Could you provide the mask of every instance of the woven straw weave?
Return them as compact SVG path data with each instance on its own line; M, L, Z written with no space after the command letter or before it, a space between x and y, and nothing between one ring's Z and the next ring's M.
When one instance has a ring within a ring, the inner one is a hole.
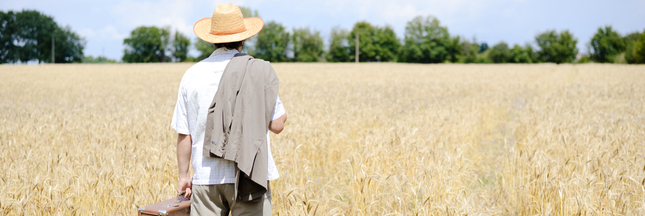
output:
M241 41L249 38L258 33L262 28L265 22L260 18L256 17L244 18L239 8L233 4L221 4L214 10L212 18L205 18L201 19L194 24L193 30L200 39L210 43L224 43Z

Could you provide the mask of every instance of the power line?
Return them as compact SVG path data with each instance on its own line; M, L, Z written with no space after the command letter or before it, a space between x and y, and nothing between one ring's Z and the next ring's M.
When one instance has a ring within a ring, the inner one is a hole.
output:
M53 34L52 35L52 47L51 58L51 62L52 64L55 63L55 38Z

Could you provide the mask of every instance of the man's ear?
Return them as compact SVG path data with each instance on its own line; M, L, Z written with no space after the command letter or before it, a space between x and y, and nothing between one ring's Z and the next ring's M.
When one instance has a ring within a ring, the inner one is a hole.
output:
M240 52L241 53L243 49L245 41L246 40L242 41L242 42L239 48L238 47L238 52Z

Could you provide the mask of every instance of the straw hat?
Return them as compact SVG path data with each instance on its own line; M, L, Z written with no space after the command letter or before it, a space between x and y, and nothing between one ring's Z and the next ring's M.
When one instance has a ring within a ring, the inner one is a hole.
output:
M216 7L211 18L205 18L201 19L194 24L193 31L200 39L210 43L225 43L242 41L256 35L263 28L264 22L261 18L256 17L244 18L238 6L231 4L223 4Z

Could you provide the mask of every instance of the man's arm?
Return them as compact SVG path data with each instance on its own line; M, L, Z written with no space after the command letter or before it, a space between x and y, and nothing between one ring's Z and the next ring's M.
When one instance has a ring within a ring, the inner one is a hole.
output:
M177 191L178 192L186 191L184 197L189 198L192 192L192 180L189 173L189 167L191 158L192 144L192 139L190 135L178 134L177 147L177 153L178 169L179 181Z
M287 119L287 115L285 112L285 114L278 118L270 122L269 126L269 130L276 134L279 134L284 129L284 125Z

